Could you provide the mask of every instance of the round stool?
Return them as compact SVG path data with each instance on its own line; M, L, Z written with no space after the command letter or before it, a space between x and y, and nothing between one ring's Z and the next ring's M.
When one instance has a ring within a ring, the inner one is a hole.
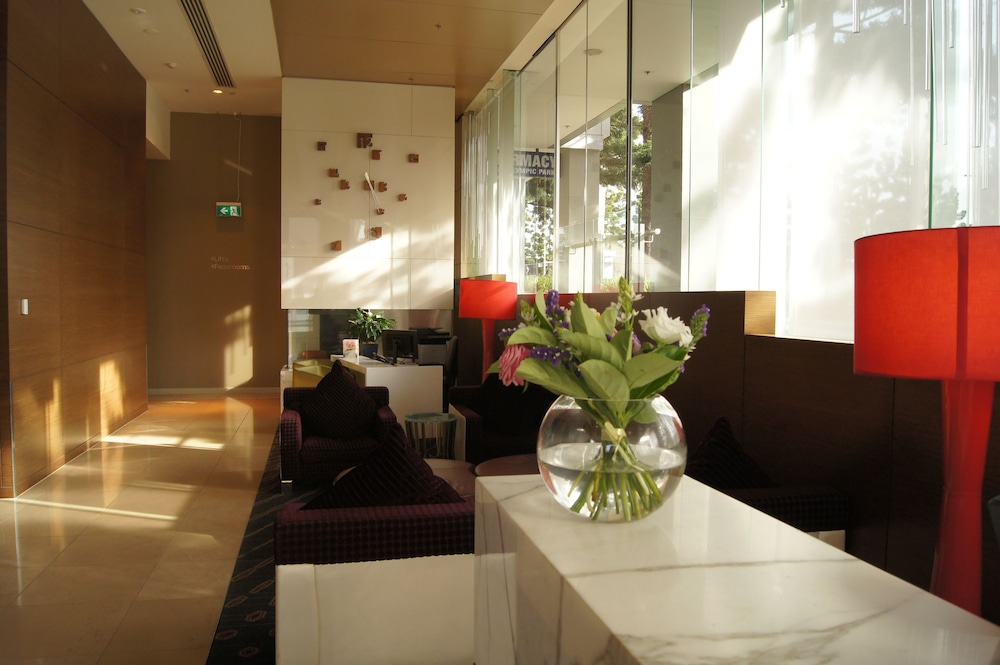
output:
M417 413L409 414L404 417L407 436L414 447L424 458L441 458L450 459L454 458L454 448L457 419L454 414L446 413Z

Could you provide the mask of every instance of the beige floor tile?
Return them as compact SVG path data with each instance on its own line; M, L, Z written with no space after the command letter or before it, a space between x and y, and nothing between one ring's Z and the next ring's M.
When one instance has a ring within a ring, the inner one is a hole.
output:
M25 568L44 567L49 565L59 557L72 540L55 537L26 537L14 539L3 539L3 544L0 548L0 569L9 568Z
M234 529L228 533L195 533L184 531L179 531L175 534L163 555L160 561L171 562L225 560L231 562L237 557L242 540L243 531Z
M46 568L42 567L29 567L1 566L0 571L0 605L8 605L17 600L19 594L31 584ZM0 646L0 652L2 652L2 646Z
M161 562L153 569L138 595L139 601L211 597L225 597L234 566L233 561L221 560L209 560L207 561Z
M95 601L95 593L104 602L131 602L136 598L151 573L151 567L147 565L91 565L87 566L51 566L46 569L26 588L18 599L17 604L26 605L81 604Z
M87 604L22 606L12 605L0 610L0 643L5 658L42 658L93 655L95 660L104 650L111 640L129 607L129 603L103 603L96 602Z
M90 527L73 541L52 563L57 566L90 565L130 565L155 564L163 554L173 535L171 531L155 529L156 525L130 530L123 530L101 526Z
M96 665L204 665L207 653L206 648L194 648L192 649L178 649L154 651L142 650L132 652L128 651L118 652L108 652L103 655Z
M278 421L277 394L243 398L224 395L150 396L149 410L14 500L0 500L0 665L201 665L207 657L224 597Z
M199 487L187 484L175 484L177 485L144 483L131 486L125 489L108 507L111 511L124 514L153 515L172 518L177 523L189 509L194 497L201 491Z
M147 650L151 651L198 648L208 648L213 640L224 596L177 600L157 600L135 601L122 620L119 628L107 647L107 652Z

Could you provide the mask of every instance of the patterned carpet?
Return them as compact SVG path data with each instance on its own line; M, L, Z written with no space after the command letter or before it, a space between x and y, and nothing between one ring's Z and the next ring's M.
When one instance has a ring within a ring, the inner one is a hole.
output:
M282 490L279 473L279 453L278 438L276 434L247 526L206 665L230 665L236 663L252 665L273 665L275 661L275 579L273 549L273 532L274 514L288 501L307 501L323 489L315 485Z

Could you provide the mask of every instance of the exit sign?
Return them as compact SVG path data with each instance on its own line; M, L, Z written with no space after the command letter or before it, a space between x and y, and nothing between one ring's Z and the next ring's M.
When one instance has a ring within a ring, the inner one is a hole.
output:
M216 217L242 217L242 207L240 202L216 202Z

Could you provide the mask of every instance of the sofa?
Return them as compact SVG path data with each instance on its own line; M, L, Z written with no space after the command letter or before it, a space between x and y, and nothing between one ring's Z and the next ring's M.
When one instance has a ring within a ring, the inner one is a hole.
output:
M294 386L284 388L283 405L279 427L280 451L280 473L282 482L309 480L331 480L345 470L365 460L380 444L376 434L376 424L386 425L396 423L397 419L389 404L389 389L381 386L360 387L338 360L316 386Z
M475 465L493 458L536 452L537 433L545 414L557 396L538 385L516 386L504 386L497 375L490 373L481 385L452 386L449 391L449 408L459 419L458 436L461 440L464 432L464 459ZM463 448L459 442L457 449Z
M327 490L308 503L287 503L275 516L276 612L276 664L281 665L305 663L365 663L371 665L469 665L473 659L474 571L474 497L462 496L415 452L398 423L376 426L383 443L370 457L341 476Z

